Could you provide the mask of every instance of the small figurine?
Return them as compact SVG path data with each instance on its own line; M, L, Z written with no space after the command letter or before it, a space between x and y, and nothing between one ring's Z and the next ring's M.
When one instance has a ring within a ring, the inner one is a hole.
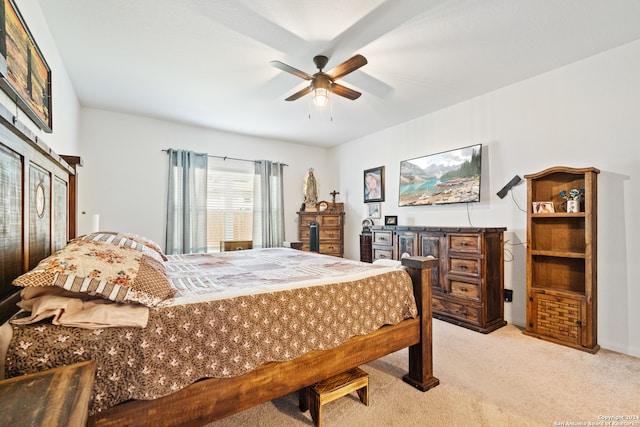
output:
M317 183L313 173L313 168L310 168L305 178L303 192L304 190L304 196L305 210L312 211L316 209L317 201Z

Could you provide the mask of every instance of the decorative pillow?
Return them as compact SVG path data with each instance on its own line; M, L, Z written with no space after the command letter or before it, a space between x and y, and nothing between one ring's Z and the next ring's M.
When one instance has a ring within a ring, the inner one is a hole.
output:
M160 246L160 245L148 238L134 234L122 232L118 232L117 235L130 239L143 244L148 247L157 252L165 262L168 260L167 256L165 255Z
M96 295L117 302L131 302L138 303L151 307L174 295L175 291L170 285L164 265L155 252L147 249L156 255L151 255L126 243L121 246L93 240L79 238L72 241L59 251L43 260L32 270L15 279L12 284L23 287L44 286L56 286L74 292Z
M128 233L117 232L101 231L78 237L77 239L99 241L104 242L123 247L130 247L149 255L157 256L160 261L167 261L168 259L158 244L144 237Z

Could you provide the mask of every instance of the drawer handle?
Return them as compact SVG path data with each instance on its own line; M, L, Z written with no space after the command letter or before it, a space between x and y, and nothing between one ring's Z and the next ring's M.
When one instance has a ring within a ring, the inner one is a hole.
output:
M459 289L463 292L468 292L468 288L464 287L462 287Z
M380 237L379 240L382 241L387 241L386 237Z
M379 258L382 259L386 259L386 255L380 255Z
M468 269L468 266L464 265L463 265L460 266L461 269L466 269L464 270Z

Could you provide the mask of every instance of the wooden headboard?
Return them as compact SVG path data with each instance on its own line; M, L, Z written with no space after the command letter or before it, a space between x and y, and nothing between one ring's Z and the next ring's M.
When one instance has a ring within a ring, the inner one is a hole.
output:
M69 239L75 237L76 223L76 182L75 167L81 165L78 157L63 158L54 152L11 114L7 109L0 105L0 255L0 324L5 321L18 310L15 304L18 300L17 289L11 283L13 279L32 268L41 260L65 245Z

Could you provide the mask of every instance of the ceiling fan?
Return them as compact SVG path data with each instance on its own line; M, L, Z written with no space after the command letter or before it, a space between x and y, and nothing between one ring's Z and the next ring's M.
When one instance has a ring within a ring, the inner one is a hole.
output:
M312 59L319 71L312 75L309 74L276 60L270 62L273 66L303 79L311 81L310 85L297 92L285 99L287 101L294 101L307 94L313 92L314 103L318 106L324 106L328 101L328 94L332 93L349 99L354 100L361 96L361 93L334 82L337 80L365 65L368 62L364 56L357 54L326 73L322 71L328 62L328 57L321 55L316 56Z

